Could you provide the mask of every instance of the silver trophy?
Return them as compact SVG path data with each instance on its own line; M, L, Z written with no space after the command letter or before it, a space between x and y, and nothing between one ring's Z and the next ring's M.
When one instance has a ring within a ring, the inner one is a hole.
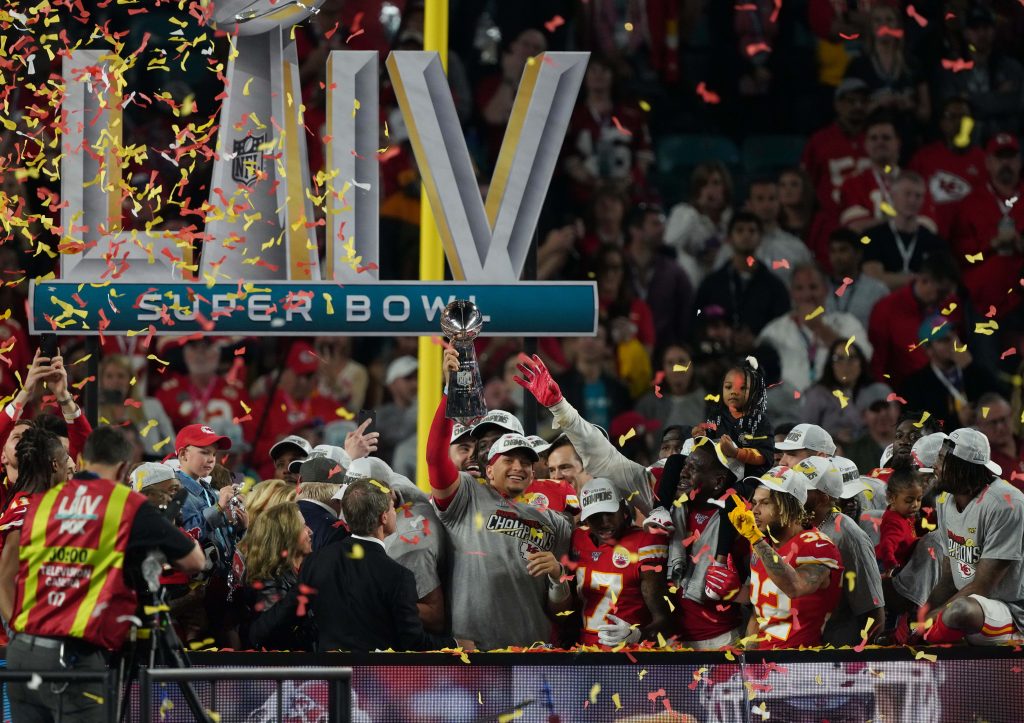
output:
M474 346L474 340L481 332L484 318L474 303L467 300L456 300L446 305L441 318L441 328L459 354L459 370L449 375L446 409L446 417L465 425L470 424L487 413L482 380Z

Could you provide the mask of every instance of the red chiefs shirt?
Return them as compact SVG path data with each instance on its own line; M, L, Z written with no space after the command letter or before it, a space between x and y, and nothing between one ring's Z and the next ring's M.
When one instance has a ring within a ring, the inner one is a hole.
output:
M790 539L776 549L776 553L795 568L812 564L823 564L830 570L829 584L823 589L797 598L790 598L770 579L763 562L755 553L752 557L751 576L751 598L758 621L758 647L765 649L820 645L823 628L828 618L839 602L843 567L840 552L829 538L813 528Z
M873 223L886 221L890 216L881 210L884 203L892 209L892 200L890 188L898 173L898 168L887 175L871 166L844 181L840 191L839 206L840 210L839 221L843 226L866 221ZM920 223L934 232L937 228L934 218L934 207L926 191L926 197L919 216Z
M685 597L681 588L674 592L674 628L681 641L699 641L711 639L737 629L741 623L741 612L739 606L721 601L709 601L705 604L697 603ZM691 505L688 514L687 530L696 538L689 546L690 559L715 554L709 543L701 540L704 530L714 515L721 512L721 508L711 505ZM749 558L749 544L738 534L731 554L734 561ZM730 524L726 518L719 524Z
M577 493L572 484L561 480L542 479L534 481L527 487L522 496L525 502L541 509L548 509L574 516L580 512L580 505Z
M269 450L276 441L292 433L301 425L318 420L324 424L340 419L338 411L341 407L340 401L318 394L300 401L290 397L283 390L278 389L267 411L267 396L261 397L254 402L249 417L244 426L245 437L253 447L251 459L264 479L273 474L273 464L269 456Z
M871 164L863 152L863 134L852 137L846 135L837 123L833 123L811 135L803 151L801 165L807 172L814 186L819 203L824 208L834 208L839 202L839 194L843 181L867 167Z
M667 561L667 545L665 536L655 536L640 528L632 527L614 544L595 545L589 533L589 527L576 528L571 539L571 557L579 563L576 569L577 591L583 602L583 627L580 638L581 644L598 645L598 626L608 624L607 615L612 614L630 623L642 626L649 624L651 617L641 594L640 575L642 570L659 566L663 569Z
M908 167L921 175L926 181L929 196L935 207L935 218L940 236L947 239L955 216L957 204L971 194L973 190L982 184L985 171L985 153L980 147L972 145L960 152L952 149L943 141L937 141L923 147L915 154Z
M192 383L188 376L179 375L167 380L157 391L155 397L161 402L176 430L190 424L209 424L213 419L224 418L230 421L234 418L244 416L244 410L239 403L245 398L245 390L241 385L229 383L222 377L216 376L206 387L201 388Z
M982 314L987 313L989 306L996 306L1001 313L1007 311L1019 304L1019 294L1008 295L1007 290L1017 288L1024 256L1018 252L1006 255L998 255L991 246L1005 215L1020 234L1024 228L1024 185L1015 192L1021 200L1012 203L1013 196L1007 199L1000 197L989 183L984 183L958 205L951 233L951 246L963 272L963 282L970 292L973 302ZM975 257L973 261L967 259L968 254ZM977 254L983 255L981 260L976 259Z
M653 161L650 134L641 112L635 108L621 105L615 106L611 113L603 115L595 114L584 102L577 106L571 119L565 146L568 155L577 157L592 176L600 179L623 182L628 185L631 194L635 197L643 196L647 185L647 179L641 161ZM574 198L580 202L589 201L592 189L569 181Z

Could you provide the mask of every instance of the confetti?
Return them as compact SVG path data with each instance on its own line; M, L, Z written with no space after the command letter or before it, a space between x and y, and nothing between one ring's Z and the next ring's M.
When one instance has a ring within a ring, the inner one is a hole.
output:
M925 28L928 24L927 19L920 15L913 5L908 5L906 9L906 14L917 23L920 27Z
M596 705L597 701L597 697L601 690L601 686L600 683L594 683L590 690L588 697L589 700L592 705Z
M941 63L943 68L952 72L957 73L973 69L974 65L974 61L961 58L954 59L942 58Z
M566 20L560 15L555 15L549 20L544 23L545 27L549 33L554 33L556 29L564 25Z
M719 95L707 89L706 82L702 81L697 84L696 92L701 99L706 103L711 104L716 104L720 103L721 99Z
M823 306L819 306L804 317L804 321L810 321L825 313L825 310Z
M849 277L844 277L841 286L837 288L835 292L834 292L837 297L842 297L850 285L854 283L853 279Z
M969 116L964 116L961 121L960 127L957 134L954 138L954 146L958 148L967 148L971 143L971 137L975 123L973 118Z

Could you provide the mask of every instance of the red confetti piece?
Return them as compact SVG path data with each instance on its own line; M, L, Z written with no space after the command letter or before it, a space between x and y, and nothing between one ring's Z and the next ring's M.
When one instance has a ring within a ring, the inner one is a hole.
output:
M841 39L849 41L855 40L861 37L859 33L848 34L840 33L839 35Z
M890 393L886 399L887 402L891 402L895 401L901 404L906 405L907 401L903 398L899 396L895 393Z
M349 44L353 39L362 35L365 33L365 29L359 29L349 35L346 39L346 44Z
M942 58L941 63L943 68L952 72L956 73L972 69L974 66L974 61L960 58L954 59Z
M738 4L734 6L734 10L738 12L743 12L747 11L752 12L756 12L758 8L756 4L752 3L747 3L743 4Z
M779 14L781 10L782 0L773 0L774 6L773 12L771 14L769 20L771 24L777 22Z
M612 121L616 129L621 133L626 136L630 137L634 134L630 131L624 127L616 116L612 116Z
M920 15L913 5L908 5L906 9L906 13L911 18L922 28L928 25L927 19Z
M996 307L991 304L985 316L985 317L991 319L995 317L997 313Z
M545 27L548 32L552 33L559 27L565 24L564 18L560 15L555 15L549 20L544 23Z
M854 281L851 277L844 277L842 285L836 289L835 294L838 297L842 297L845 292Z
M762 52L769 53L773 52L771 46L763 42L751 43L746 46L745 51L750 58Z
M324 38L330 40L337 31L339 27L340 21L336 22L332 28L324 33Z
M898 39L904 38L904 31L900 28L895 28L887 26L883 26L878 29L876 34L878 38L891 37Z
M788 259L783 259L779 260L772 260L772 269L775 270L782 268L787 269L791 268Z
M1000 355L1000 359L1003 360L1010 356L1014 356L1017 352L1016 348L1012 347L1006 350Z
M663 393L662 395L660 384L664 380L665 374L664 370L659 370L656 375L653 381L653 385L656 398L660 399L663 398Z
M703 101L709 104L718 104L721 100L719 95L709 90L708 89L705 82L701 80L696 87L696 91Z

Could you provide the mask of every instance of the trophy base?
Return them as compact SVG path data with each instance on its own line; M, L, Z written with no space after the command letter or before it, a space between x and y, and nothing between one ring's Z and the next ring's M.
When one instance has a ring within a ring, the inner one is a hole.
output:
M472 424L477 420L487 414L488 410L481 397L475 390L466 389L464 390L449 390L445 411L446 418L454 420L459 423L468 426Z

